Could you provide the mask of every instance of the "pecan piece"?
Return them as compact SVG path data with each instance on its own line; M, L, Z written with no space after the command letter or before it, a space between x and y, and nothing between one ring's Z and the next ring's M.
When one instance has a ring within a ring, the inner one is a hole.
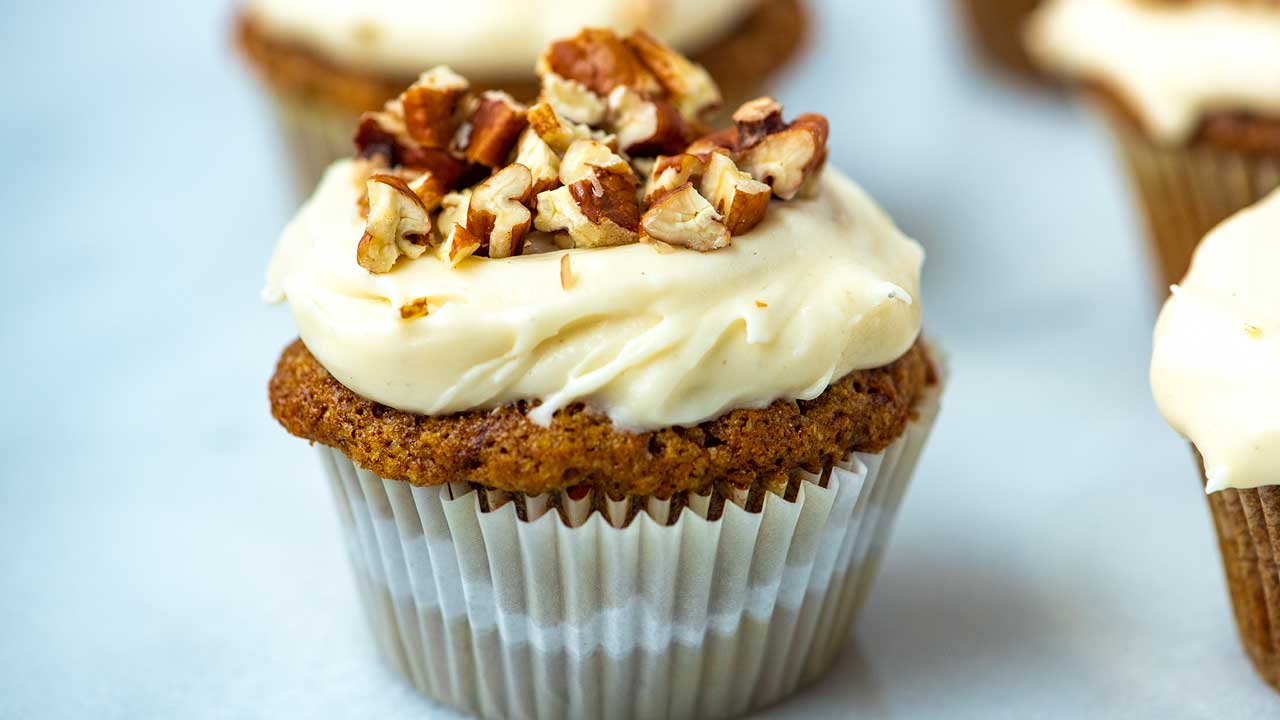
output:
M662 92L661 85L630 48L612 30L587 28L574 37L553 43L540 58L538 64L539 77L551 73L578 82L598 95L607 96L615 87L624 86L648 93Z
M623 40L655 77L668 93L681 113L687 118L698 118L722 105L722 96L719 88L705 68L689 60L645 31L637 30Z
M558 186L561 161L559 155L531 128L524 131L517 144L514 162L529 168L533 179L535 195Z
M658 157L650 173L643 195L646 204L651 204L659 200L666 194L687 183L699 182L706 168L706 161L696 155L683 153L678 155Z
M770 185L775 195L787 201L797 196L805 186L819 175L824 165L827 154L826 145L829 129L827 121L822 115L806 114L798 117L783 130L766 136L754 146L742 152L739 158L739 166L754 178Z
M535 224L538 230L545 232L567 231L576 247L596 247L622 245L637 242L640 214L636 192L638 181L634 175L617 173L600 173L596 177L579 180L575 183L538 194Z
M738 169L729 156L714 152L710 157L700 183L700 192L723 218L723 223L734 236L750 231L763 220L772 194L769 186L752 178L749 174Z
M628 162L602 143L592 140L577 140L568 147L560 164L559 181L566 186L587 178L594 178L603 173L615 173L632 176L633 171Z
M532 214L525 205L532 191L532 177L528 168L518 164L511 164L493 175L473 190L468 207L466 230L483 248L487 248L489 258L498 259L520 254L522 243L532 224Z
M647 96L626 87L618 87L609 96L609 119L612 130L616 133L619 148L631 155L640 156L678 153L687 147L692 139L693 131L685 118L675 106L665 100Z
M716 210L689 182L668 194L649 208L642 217L640 225L641 243L654 240L703 252L710 251L728 246L731 241L731 236Z
M608 107L605 98L597 94L578 81L568 79L549 71L541 77L541 92L539 100L548 104L562 116L571 122L589 125L599 125L604 119Z
M782 131L785 127L782 113L783 107L772 98L765 96L745 103L733 114L732 118L738 131L737 147L742 150L748 149L756 145L768 135Z
M357 246L357 263L372 273L385 273L390 271L400 256L419 257L429 244L431 233L431 221L428 210L421 200L401 178L390 175L378 174L370 177L367 183L369 213L365 232Z
M558 113L547 103L538 103L529 108L527 115L530 128L548 145L558 154L563 154L572 142L579 139L597 139L609 145L616 142L613 138L594 131L588 126L570 122Z
M460 100L464 97L469 89L468 81L445 66L438 66L422 74L417 81L400 95L399 100L407 133L414 141L426 148L442 149L448 147L457 129L456 111Z
M527 126L526 108L505 92L489 91L481 95L470 119L468 138L464 152L465 156L470 162L498 169L505 164L520 136Z

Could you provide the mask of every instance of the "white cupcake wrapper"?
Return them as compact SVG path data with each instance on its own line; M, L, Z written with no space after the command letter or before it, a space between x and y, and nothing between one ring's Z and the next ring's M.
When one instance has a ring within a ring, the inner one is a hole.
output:
M326 168L337 159L350 156L354 150L352 137L360 116L354 112L315 98L276 93L270 98L274 116L290 162L296 192L300 198L306 198L312 193Z
M825 673L834 660L874 578L893 518L937 412L936 391L903 436L881 454L855 454L831 472L828 481L808 474L791 502L771 492L763 498L691 496L672 524L665 523L673 504L651 499L643 509L626 502L514 497L458 484L419 488L360 469L338 450L321 448L343 521L361 594L382 651L418 690L444 704L488 718L710 718L735 716L776 702Z

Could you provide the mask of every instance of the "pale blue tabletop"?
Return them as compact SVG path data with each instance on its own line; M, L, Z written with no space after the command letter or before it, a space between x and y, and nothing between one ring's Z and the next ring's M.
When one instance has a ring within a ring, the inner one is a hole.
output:
M437 712L379 664L358 609L335 516L310 449L278 428L268 414L264 388L278 351L293 335L287 310L261 306L257 293L275 235L292 210L279 148L257 89L229 49L229 1L99 3L4 3L0 55L6 81L0 116L0 205L10 219L0 253L1 430L0 529L0 718L125 718L434 717ZM1136 217L1104 130L1063 98L1000 82L971 64L945 0L823 2L811 52L777 87L789 109L821 111L833 120L832 161L862 183L929 250L925 299L929 330L950 352L954 375L942 419L907 500L879 583L841 665L824 683L767 718L1255 718L1280 714L1280 702L1250 670L1235 637L1206 508L1187 449L1158 418L1145 382L1154 297Z

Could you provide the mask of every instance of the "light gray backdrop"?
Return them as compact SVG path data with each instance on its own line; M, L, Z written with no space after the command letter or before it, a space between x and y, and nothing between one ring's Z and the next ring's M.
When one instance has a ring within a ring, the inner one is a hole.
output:
M0 718L126 718L431 717L435 711L380 666L363 627L329 498L311 450L279 429L269 415L264 388L278 351L293 335L286 310L259 305L258 290L275 235L292 210L283 165L259 95L228 46L229 1L104 3L3 0L0 4L0 205L6 217L0 251L0 583ZM907 501L878 587L841 665L821 687L765 717L968 718L1251 718L1280 712L1280 703L1251 672L1236 642L1207 514L1187 449L1159 420L1145 384L1153 292L1123 179L1100 127L1059 97L1006 84L971 65L945 0L822 2L812 50L776 91L793 111L821 111L833 120L832 160L864 184L929 251L925 299L929 330L950 351L955 375L940 425Z

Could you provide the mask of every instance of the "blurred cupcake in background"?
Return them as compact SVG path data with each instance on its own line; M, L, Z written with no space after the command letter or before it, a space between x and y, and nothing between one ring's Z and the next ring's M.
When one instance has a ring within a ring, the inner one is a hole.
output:
M523 101L537 93L534 65L540 51L554 38L570 35L584 25L624 29L643 28L688 54L709 69L725 91L729 108L759 93L771 73L784 64L800 47L807 23L800 0L577 0L552 2L544 0L424 0L410 4L401 0L246 0L236 24L238 45L269 91L292 158L301 193L308 193L329 163L349 152L350 132L361 112L377 109L415 79L422 68L443 64L468 77L476 87L506 90Z
M1034 17L1026 37L1030 51L1046 68L1078 82L1087 96L1102 109L1124 155L1146 217L1163 287L1178 281L1186 271L1195 246L1208 231L1235 212L1261 199L1280 183L1280 2L1247 0L1051 0Z
M269 387L272 413L288 431L317 445L344 522L358 586L385 658L417 689L443 703L486 718L727 718L773 704L822 676L832 666L870 589L893 522L936 412L942 382L935 354L921 336L920 272L924 255L852 180L827 165L828 120L810 112L790 118L767 96L738 107L730 127L700 135L719 94L707 73L646 34L585 30L546 52L539 101L527 107L500 91L477 92L445 67L431 70L380 111L365 114L355 135L356 157L335 162L281 238L268 274L267 299L289 302L301 338L283 352Z
M1015 72L1025 77L1043 79L1040 71L1027 54L1022 38L1026 20L1043 0L958 0L959 11L969 27L971 42L987 61L998 67Z
M1210 233L1196 252L1189 273L1166 302L1155 331L1151 381L1159 408L1170 424L1193 444L1200 463L1240 636L1250 658L1266 681L1280 691L1280 195L1278 191L1256 206L1238 214Z

